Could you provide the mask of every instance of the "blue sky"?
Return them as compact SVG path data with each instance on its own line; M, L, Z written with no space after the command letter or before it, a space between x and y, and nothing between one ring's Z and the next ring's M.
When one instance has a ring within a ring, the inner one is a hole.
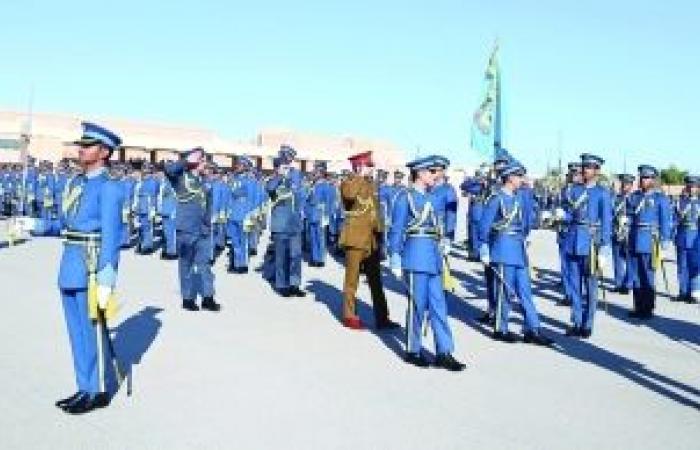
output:
M231 138L250 138L261 127L278 126L338 134L350 133L392 140L410 152L440 152L463 164L475 164L480 158L469 150L469 121L479 101L483 71L494 39L500 40L506 110L505 145L534 172L542 172L547 163L557 164L557 135L561 135L564 161L586 150L608 158L608 171L621 171L624 152L630 171L639 161L665 166L672 162L700 173L700 87L699 1L468 1L409 1L377 0L288 2L267 0L249 1L54 1L4 0L1 9L0 50L3 60L0 75L0 107L25 109L31 84L35 86L35 110L118 117L209 127Z

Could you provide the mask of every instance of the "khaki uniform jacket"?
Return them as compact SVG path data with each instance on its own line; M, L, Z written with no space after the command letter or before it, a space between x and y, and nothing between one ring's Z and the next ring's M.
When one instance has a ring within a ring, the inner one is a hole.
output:
M352 175L342 182L340 188L343 205L346 212L345 219L339 242L342 247L360 249L370 252L377 248L378 244L376 235L383 232L384 224L379 212L379 206L377 188L375 184L363 177L356 175Z

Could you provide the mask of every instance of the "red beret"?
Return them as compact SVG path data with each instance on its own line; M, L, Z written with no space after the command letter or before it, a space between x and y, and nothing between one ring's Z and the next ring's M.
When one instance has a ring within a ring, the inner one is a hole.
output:
M351 165L354 169L361 166L365 167L368 166L374 166L372 158L372 151L369 151L351 156L347 159L350 161Z

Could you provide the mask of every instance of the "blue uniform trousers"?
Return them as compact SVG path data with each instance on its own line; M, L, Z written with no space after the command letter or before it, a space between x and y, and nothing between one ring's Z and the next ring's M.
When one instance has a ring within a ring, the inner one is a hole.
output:
M469 255L472 257L478 257L481 243L480 243L478 235L479 231L479 224L476 222L469 222L468 236L469 242Z
M208 236L200 235L178 230L176 235L177 245L178 261L181 295L184 300L195 300L198 294L203 298L214 297L214 277L211 267L210 257L211 253L211 242Z
M523 329L526 332L537 332L540 326L538 314L532 300L531 283L527 267L518 267L511 265L498 264L495 268L501 276L502 280L495 276L497 285L496 294L496 298L500 300L500 304L496 308L496 327L495 331L504 333L508 332L508 323L512 302L516 299L512 298L514 292L517 296L522 308L524 316ZM508 287L504 286L504 281Z
M325 233L327 227L323 227L321 223L317 222L318 223L309 223L309 235L310 239L309 258L310 262L320 264L325 263L326 251L326 238Z
M426 312L432 329L437 354L449 354L453 352L454 345L451 331L449 327L446 301L442 283L442 274L430 274L422 272L406 272L410 295L406 321L407 327L407 353L419 353L422 348L422 325Z
M677 259L677 273L679 288L679 297L690 297L692 292L700 289L700 281L697 276L698 272L698 252L694 249L685 249L677 247L676 253Z
M571 282L572 318L572 322L575 327L587 330L592 330L597 307L598 293L598 279L596 275L590 273L590 256L567 255L567 263L568 271Z
M163 217L162 222L163 251L165 255L172 256L176 256L177 254L176 224L174 219L167 217Z
M302 263L301 232L291 233L276 232L271 235L274 243L274 261L275 271L274 280L275 288L280 289L288 288L292 286L299 287L301 282L301 267Z
M560 271L561 275L562 289L566 299L571 300L572 296L572 283L570 275L568 270L567 257L564 246L560 241L559 245Z
M217 249L221 249L225 248L226 244L226 232L225 228L226 228L225 224L219 223L218 222L213 225L214 229L214 244Z
M655 306L655 271L652 264L652 254L641 254L637 253L632 256L630 268L633 276L633 303L635 311L643 313L651 313Z
M486 294L488 309L488 313L491 317L495 317L496 305L497 303L496 290L498 286L498 281L493 271L497 269L497 265L493 263L489 263L488 267L484 266L485 274L485 284Z
M247 268L249 263L248 240L248 233L245 232L243 228L243 222L234 221L229 223L229 233L231 242L231 246L229 254L229 263L230 267L239 268Z
M139 242L139 250L143 252L147 252L153 250L154 240L154 236L153 223L149 219L149 215L138 215L139 225L139 230L138 234Z
M620 243L613 241L612 246L614 269L614 279L616 288L622 288L631 289L633 284L631 273L629 269L630 261L630 252L626 243Z
M106 369L108 365L106 365L108 349L102 331L98 336L95 325L89 317L88 308L87 289L61 289L61 296L73 360L77 387L79 391L91 394L109 391L109 382L116 383L115 378L106 379L106 375L110 374ZM101 383L100 376L105 377Z
M260 231L257 227L248 233L248 254L251 255L257 252L259 241L260 235Z

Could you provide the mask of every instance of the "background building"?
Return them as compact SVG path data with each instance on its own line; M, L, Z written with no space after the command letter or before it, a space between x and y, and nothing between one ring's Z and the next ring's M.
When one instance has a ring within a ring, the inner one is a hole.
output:
M282 144L292 145L297 151L299 159L298 164L302 170L311 169L316 160L328 161L331 170L336 171L346 167L348 156L372 149L379 167L391 170L405 165L404 153L396 146L390 142L353 136L335 136L282 129L262 129L254 138L247 140L236 140L224 138L212 130L201 128L163 125L120 119L100 119L95 121L118 133L123 139L122 148L112 156L114 160L143 159L153 162L177 158L177 152L200 145L211 153L215 162L223 167L231 167L234 156L244 154L255 158L259 169L272 169L272 159ZM55 161L75 157L76 148L70 143L81 135L80 122L89 118L63 114L33 113L30 121L28 113L13 111L0 111L0 162L19 162L21 158L20 150L25 136L29 137L28 153L37 159Z

